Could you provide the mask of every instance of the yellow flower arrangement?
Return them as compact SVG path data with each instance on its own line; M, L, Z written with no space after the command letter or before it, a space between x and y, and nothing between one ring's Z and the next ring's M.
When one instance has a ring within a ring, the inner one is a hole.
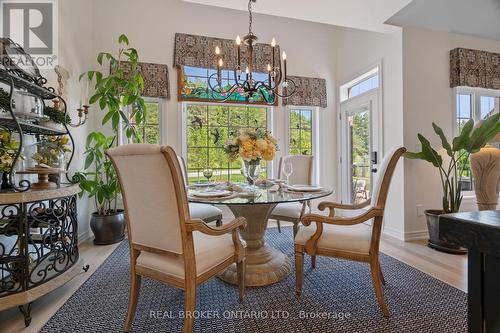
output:
M226 153L230 161L234 161L239 157L246 161L253 161L262 159L269 161L274 159L278 150L277 140L273 137L269 131L262 129L242 129L237 137L227 143L224 147Z
M68 145L69 140L69 136L45 136L42 140L37 152L32 155L32 159L40 165L45 165L51 167L59 167L59 164L65 161L60 161L60 156L66 153L71 151Z
M19 142L13 138L12 133L4 128L0 128L0 172L10 172L12 167L13 162L16 155L17 150L19 147Z

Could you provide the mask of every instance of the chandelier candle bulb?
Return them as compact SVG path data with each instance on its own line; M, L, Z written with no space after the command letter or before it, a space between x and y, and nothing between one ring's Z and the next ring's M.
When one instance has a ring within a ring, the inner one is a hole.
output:
M239 34L236 38L237 50L237 68L239 69L241 66L241 40Z
M282 54L284 69L284 78L286 81L287 77L287 57L285 51L283 51L283 56Z

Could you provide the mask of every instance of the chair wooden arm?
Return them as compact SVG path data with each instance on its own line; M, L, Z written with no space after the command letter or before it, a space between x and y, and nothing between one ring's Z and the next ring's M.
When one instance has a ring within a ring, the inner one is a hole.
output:
M371 208L362 214L352 217L337 217L325 216L317 214L307 214L302 217L301 221L305 226L309 226L313 222L320 223L324 223L338 225L353 225L362 223L367 221L372 218L379 216L383 216L383 210L375 207Z
M228 224L224 225L220 227L213 227L207 224L201 219L194 219L187 222L186 225L188 232L199 231L205 234L213 236L218 236L230 233L232 234L232 239L234 244L235 252L235 257L238 262L245 261L245 246L241 242L239 235L239 230L245 228L247 224L246 219L242 217L238 217Z
M191 232L195 231L199 231L205 234L213 236L218 236L230 233L236 230L246 228L246 219L242 217L238 217L231 222L220 227L213 227L207 224L201 219L194 219L187 221L186 225L187 231Z
M305 226L309 226L312 222L316 222L316 230L314 234L306 242L305 246L306 252L313 256L316 252L316 245L323 231L323 224L327 224L340 225L346 226L359 224L369 220L370 219L379 216L383 216L383 210L379 208L373 207L372 208L360 215L352 217L340 217L326 216L315 214L308 214L302 217L301 221Z
M328 201L321 202L318 206L319 211L323 211L328 208L330 210L329 215L329 217L334 217L335 213L335 209L357 210L360 209L364 208L370 205L370 200L365 201L358 204L344 204L332 202L326 202Z

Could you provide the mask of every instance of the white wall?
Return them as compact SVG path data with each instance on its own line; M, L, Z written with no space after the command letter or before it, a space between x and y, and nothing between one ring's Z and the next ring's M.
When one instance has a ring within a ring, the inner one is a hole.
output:
M382 63L382 107L383 149L384 153L393 147L403 145L402 79L402 33L383 34L352 29L338 28L336 42L336 70L337 92L340 85L350 81L370 69L378 63ZM403 175L403 165L402 160L398 166L392 182L387 204L387 212L384 224L384 232L401 238L404 231L404 223L403 196L404 192Z
M405 146L412 150L419 150L420 146L416 136L418 132L429 138L432 144L440 146L440 142L434 133L431 125L432 121L442 127L447 137L451 137L453 126L452 118L453 114L453 90L449 85L449 51L457 47L462 47L496 52L500 52L500 42L461 35L413 28L403 28L403 66L404 126L403 130ZM442 200L439 177L436 170L426 162L405 160L405 232L410 235L426 234L425 216L417 216L417 205L422 205L423 209L440 208ZM463 208L469 210L475 209L473 200L465 201Z
M67 86L68 96L67 100L68 112L74 123L78 120L76 109L80 106L80 102L85 91L77 80L81 73L91 68L91 60L94 56L92 41L92 5L91 1L69 0L64 1L59 1L59 64L70 72L70 76ZM93 127L93 115L86 125L75 129L70 129L75 141L75 156L71 165L70 175L73 175L75 171L79 171L83 169L83 161L84 144L87 133L91 131ZM87 199L78 200L78 215L80 240L84 239L90 234L89 227L89 213L93 210ZM41 73L49 80L48 85L57 88L57 77L54 71L52 70Z

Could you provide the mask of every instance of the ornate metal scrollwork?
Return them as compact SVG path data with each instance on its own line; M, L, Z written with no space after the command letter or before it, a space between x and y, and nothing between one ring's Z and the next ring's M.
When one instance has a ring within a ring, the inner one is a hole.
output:
M78 261L79 256L78 247L77 212L76 195L61 198L24 204L4 206L1 210L1 220L2 225L0 233L0 297L5 295L23 291L36 287L54 278L68 270Z

